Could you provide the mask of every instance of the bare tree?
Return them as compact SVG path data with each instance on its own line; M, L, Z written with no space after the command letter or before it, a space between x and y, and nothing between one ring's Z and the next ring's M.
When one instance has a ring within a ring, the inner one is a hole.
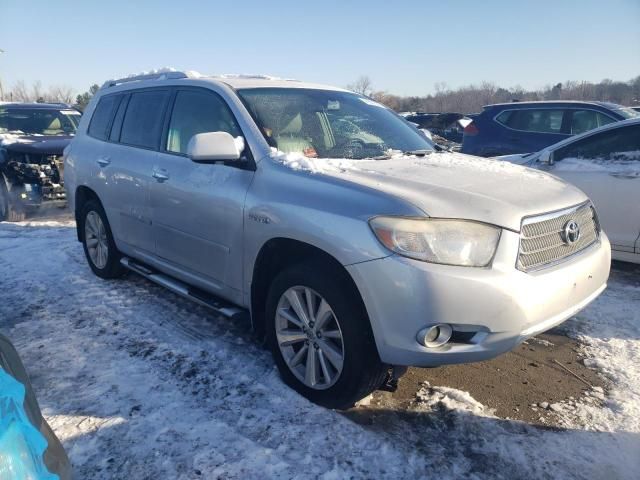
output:
M484 105L514 101L554 100L552 99L576 100L609 101L623 105L640 105L640 76L627 82L615 81L606 79L598 83L583 81L570 81L552 84L537 90L526 90L520 85L509 88L500 87L491 82L483 82L478 85L470 85L451 90L444 82L436 82L433 93L420 97L404 97L381 91L375 92L371 94L376 100L397 111L451 112L468 113L480 112Z
M37 80L39 81L34 82L31 88L30 101L43 102L44 102L45 99L42 90L42 86L41 81Z
M22 102L27 102L31 101L31 97L23 80L18 80L14 85L11 91L10 98L15 101Z
M347 85L347 89L352 91L366 96L370 96L373 92L373 87L371 79L368 76L364 75L358 78L354 83Z
M49 89L48 98L51 102L52 101L71 104L74 99L74 92L72 88L68 86L64 85L56 85L58 86L53 86Z

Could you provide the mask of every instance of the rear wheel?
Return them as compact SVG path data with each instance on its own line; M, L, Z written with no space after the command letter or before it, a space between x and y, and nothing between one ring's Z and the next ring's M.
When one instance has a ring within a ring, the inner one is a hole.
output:
M267 303L267 339L283 380L291 387L312 401L328 408L347 408L379 387L385 379L387 368L379 359L368 318L356 289L345 278L346 274L319 262L307 262L289 268L277 275L270 288Z
M120 263L121 255L116 248L106 215L100 203L95 200L90 200L83 206L80 218L80 231L82 234L83 245L85 254L90 267L97 276L107 279L120 277L127 271Z

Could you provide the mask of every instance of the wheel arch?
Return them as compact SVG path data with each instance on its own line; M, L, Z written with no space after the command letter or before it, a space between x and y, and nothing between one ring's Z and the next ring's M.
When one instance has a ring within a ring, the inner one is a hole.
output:
M80 220L79 216L85 204L90 200L95 200L102 205L102 203L99 198L95 191L89 187L82 185L77 187L75 192L74 199L74 215L76 222L76 226L77 240L82 243L83 239L83 233L80 227Z
M332 255L323 249L310 243L287 237L276 237L270 239L263 244L258 253L254 262L250 284L250 302L252 326L259 336L263 338L265 331L265 311L268 292L271 281L277 274L290 266L308 261L317 260L337 273L357 295L357 299L366 310L362 297L353 278L344 266Z

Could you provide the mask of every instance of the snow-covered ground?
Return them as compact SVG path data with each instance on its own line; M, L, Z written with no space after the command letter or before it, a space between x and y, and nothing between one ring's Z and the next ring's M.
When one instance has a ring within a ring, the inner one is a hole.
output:
M71 221L42 221L0 225L0 330L12 339L30 372L43 412L68 450L78 479L307 478L607 478L637 478L640 471L640 269L614 270L608 289L597 301L565 325L570 335L579 336L588 356L587 362L608 378L612 385L601 406L602 391L591 391L594 401L582 400L556 406L564 429L542 429L519 422L499 419L465 392L435 385L424 385L411 408L393 413L397 421L383 424L354 422L342 414L317 407L288 389L280 380L269 353L254 341L248 326L213 317L210 312L133 275L117 281L102 281L90 273Z

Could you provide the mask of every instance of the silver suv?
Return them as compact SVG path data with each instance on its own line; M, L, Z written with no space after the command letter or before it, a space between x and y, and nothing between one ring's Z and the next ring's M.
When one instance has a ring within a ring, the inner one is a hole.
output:
M312 401L331 408L347 406L378 388L390 388L405 366L432 366L488 359L511 349L520 342L562 322L596 298L605 288L610 266L610 246L588 198L580 190L548 174L517 166L439 150L418 130L390 110L368 98L341 89L267 77L226 76L209 78L175 71L106 82L90 103L65 158L66 189L77 218L77 233L93 273L103 278L115 278L130 270L231 318L249 315L254 329L267 340L284 381Z

